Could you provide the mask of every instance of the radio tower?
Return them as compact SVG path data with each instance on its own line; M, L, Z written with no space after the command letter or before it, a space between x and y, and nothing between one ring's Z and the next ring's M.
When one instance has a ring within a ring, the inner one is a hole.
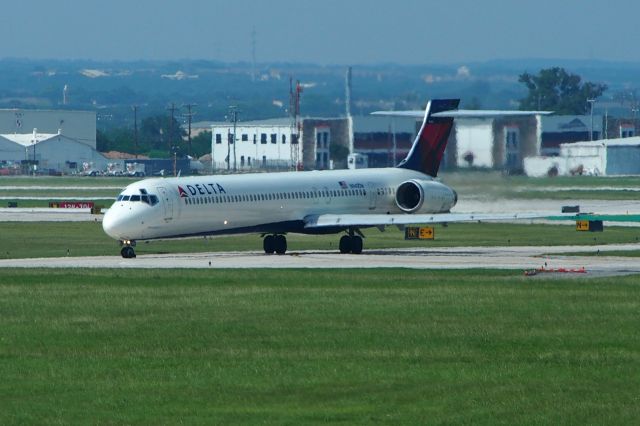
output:
M290 107L289 109L291 121L291 139L290 144L291 152L290 156L292 165L296 171L299 169L300 158L300 135L301 131L300 114L300 96L303 90L303 89L299 81L297 81L294 89L292 76L290 78Z

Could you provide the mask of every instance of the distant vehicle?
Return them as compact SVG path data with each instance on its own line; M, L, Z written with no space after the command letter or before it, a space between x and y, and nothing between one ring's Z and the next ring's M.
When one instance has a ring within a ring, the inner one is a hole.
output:
M395 225L487 220L500 220L539 217L539 215L513 214L462 214L450 213L458 198L455 190L435 180L460 100L431 100L427 105L421 127L406 158L394 168L271 173L218 176L163 178L146 179L127 186L107 212L102 222L105 233L121 242L121 255L125 258L135 258L134 246L137 240L243 233L259 233L263 235L263 248L266 253L284 254L287 249L286 233L323 234L346 232L339 241L339 252L359 254L363 251L362 228Z
M129 176L138 177L142 177L146 176L146 168L145 164L139 163L127 163L126 166L126 175Z
M364 154L357 153L349 154L347 159L348 169L357 169L368 168L368 156Z

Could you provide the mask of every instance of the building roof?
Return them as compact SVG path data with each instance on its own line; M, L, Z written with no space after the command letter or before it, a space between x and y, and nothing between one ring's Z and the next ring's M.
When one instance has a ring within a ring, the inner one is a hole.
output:
M26 147L46 141L51 139L57 136L61 136L60 134L56 134L42 133L32 132L34 133L18 134L1 134L0 137L2 137L13 142Z
M560 146L573 147L598 147L605 146L603 147L626 146L640 146L640 135L635 137L623 138L607 139L591 141L577 142L562 144Z
M541 131L544 132L554 133L573 132L587 132L591 130L591 115L550 115L550 116L541 116ZM602 128L602 115L593 115L593 128L594 132L601 132Z
M291 126L291 119L286 117L281 118L275 118L260 120L242 121L238 121L235 126L241 127L245 127L250 126L254 127L267 126ZM197 128L205 128L208 130L212 127L232 127L234 123L227 121L200 121L202 122L192 123L192 129Z

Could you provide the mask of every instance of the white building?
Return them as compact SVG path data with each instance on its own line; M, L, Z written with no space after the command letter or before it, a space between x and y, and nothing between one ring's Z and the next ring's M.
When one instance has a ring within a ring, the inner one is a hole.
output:
M560 175L600 175L604 176L623 175L640 175L640 136L627 138L591 141L560 144L560 155L552 157L533 157L525 159L525 172L528 176L537 177Z
M36 129L45 134L55 134L62 133L67 137L96 149L96 113L92 111L46 110L12 109L0 109L0 134L24 134Z
M211 124L212 140L212 161L214 169L236 169L243 170L259 168L290 168L294 157L300 159L302 155L301 146L292 134L291 122L288 118L242 122L236 123L234 141L234 123L224 122Z
M450 137L447 156L449 164L454 164L460 168L476 167L483 168L499 168L509 171L522 171L524 158L538 154L540 147L539 129L541 116L537 115L517 117L459 118L455 120L455 130Z
M287 118L237 122L234 135L234 124L227 122L211 123L212 141L212 166L214 170L227 170L278 169L286 170L297 169L332 169L331 152L331 144L338 144L348 147L349 141L348 131L349 127L347 118L324 119L320 118L301 118L298 134L292 131L291 120ZM346 168L346 154L343 163L340 167Z

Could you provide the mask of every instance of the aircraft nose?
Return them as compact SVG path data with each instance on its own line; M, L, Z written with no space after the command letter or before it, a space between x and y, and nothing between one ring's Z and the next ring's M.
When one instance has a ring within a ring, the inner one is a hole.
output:
M119 223L117 216L114 211L114 209L112 206L105 214L103 218L102 225L103 229L106 234L112 238L116 239L120 239L118 230L119 226L118 221Z

